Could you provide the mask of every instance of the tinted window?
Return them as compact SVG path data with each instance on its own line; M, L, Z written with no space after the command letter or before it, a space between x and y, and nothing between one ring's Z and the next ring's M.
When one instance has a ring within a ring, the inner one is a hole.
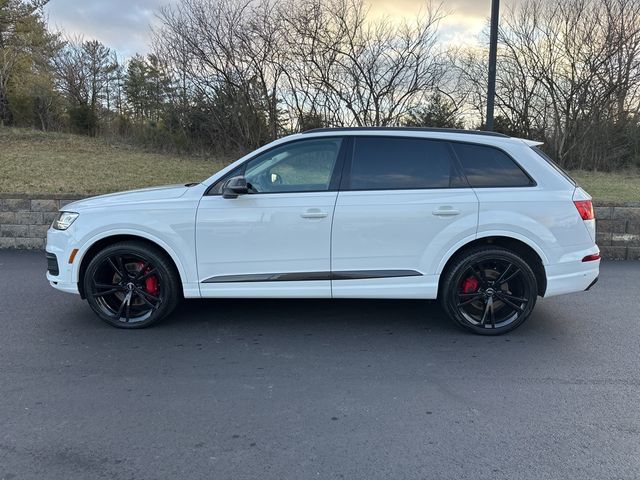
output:
M532 150L551 165L554 169L570 182L574 185L578 185L577 184L574 179L563 169L558 165L546 154L538 147L532 147Z
M469 183L473 187L509 187L528 186L532 184L531 180L513 160L505 153L498 149L492 147L474 144L452 143L455 151L462 165L465 174Z
M349 179L349 188L356 190L404 189L438 188L447 188L451 186L452 174L451 156L447 143L413 138L371 137L360 137L355 139L354 151Z
M251 188L251 193L272 193L318 191L328 190L332 174L340 149L341 139L328 138L324 139L295 142L270 150L247 163L244 175Z

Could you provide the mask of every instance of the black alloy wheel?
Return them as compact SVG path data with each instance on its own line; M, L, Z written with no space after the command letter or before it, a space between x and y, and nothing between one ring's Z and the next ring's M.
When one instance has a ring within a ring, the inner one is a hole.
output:
M478 334L497 335L513 330L524 322L533 310L537 297L537 284L535 275L529 265L518 255L508 250L498 247L481 247L469 251L456 261L446 272L441 293L441 303L447 314L462 326Z
M179 277L172 264L162 252L142 242L122 242L110 246L99 252L91 261L84 275L84 290L90 306L99 317L111 325L121 328L141 328L146 327L166 316L174 309L179 298Z

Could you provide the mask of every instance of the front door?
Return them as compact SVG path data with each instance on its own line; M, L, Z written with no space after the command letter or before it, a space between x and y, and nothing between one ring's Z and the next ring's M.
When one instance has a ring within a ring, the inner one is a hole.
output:
M196 223L196 249L201 292L203 297L331 297L330 264L331 228L337 193L337 177L342 140L338 138L320 138L295 141L271 149L248 161L233 174L245 176L250 193L233 198L223 198L218 189L203 197L199 205Z

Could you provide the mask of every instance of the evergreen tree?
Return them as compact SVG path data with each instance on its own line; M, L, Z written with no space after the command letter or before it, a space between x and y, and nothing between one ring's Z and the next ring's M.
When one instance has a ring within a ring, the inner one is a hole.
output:
M15 0L0 0L0 125L40 126L47 129L53 115L51 111L55 103L56 94L53 89L53 80L50 60L59 47L58 37L48 31L42 15L42 8L48 0L29 1Z
M452 102L439 93L432 95L429 103L425 106L420 106L411 110L404 123L405 126L422 127L455 128L463 128L464 124L459 115L458 110Z

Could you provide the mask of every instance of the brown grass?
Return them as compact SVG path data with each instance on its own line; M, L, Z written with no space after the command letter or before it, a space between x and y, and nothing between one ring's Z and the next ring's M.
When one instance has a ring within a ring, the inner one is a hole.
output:
M0 128L0 193L15 193L44 194L57 193L89 195L157 185L193 182L207 178L232 160L214 157L202 158L146 152L142 149L121 143L69 134L47 133L24 129ZM613 173L574 171L570 173L597 201L640 201L640 170Z
M200 181L210 176L226 163L218 158L201 158L153 153L125 144L70 134L48 133L24 129L0 128L0 193L58 193L86 195L125 190L149 186Z
M609 201L613 202L636 201L640 201L640 171L636 170L628 170L630 171L614 172L609 173L605 172L575 171L570 172L571 176L597 201Z

